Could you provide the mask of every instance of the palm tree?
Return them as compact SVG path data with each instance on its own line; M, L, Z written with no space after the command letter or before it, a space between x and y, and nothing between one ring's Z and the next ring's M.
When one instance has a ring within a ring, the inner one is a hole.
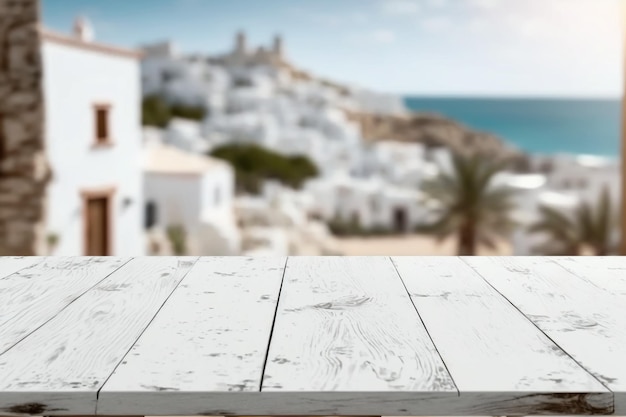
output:
M548 237L546 242L534 248L535 253L550 256L576 256L582 253L583 248L590 248L595 256L605 256L616 252L618 248L614 239L618 224L617 220L618 211L614 209L608 187L604 187L595 206L588 201L581 202L570 214L548 206L539 207L540 219L529 227L530 233L542 233Z
M477 154L454 154L452 158L452 170L441 169L438 176L423 183L422 190L427 203L433 203L435 220L431 223L420 225L416 231L434 235L441 241L455 234L458 242L458 255L475 255L478 245L484 245L490 248L495 248L497 238L507 236L515 225L510 215L514 205L512 200L513 190L508 187L496 187L491 180L506 167L506 163L483 157Z

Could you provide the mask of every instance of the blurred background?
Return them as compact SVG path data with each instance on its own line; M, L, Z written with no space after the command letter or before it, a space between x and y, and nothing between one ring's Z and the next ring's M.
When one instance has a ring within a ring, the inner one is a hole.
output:
M315 1L269 0L132 0L0 0L0 227L0 255L557 255L606 255L619 253L621 204L620 144L623 79L622 1L616 0L323 0Z

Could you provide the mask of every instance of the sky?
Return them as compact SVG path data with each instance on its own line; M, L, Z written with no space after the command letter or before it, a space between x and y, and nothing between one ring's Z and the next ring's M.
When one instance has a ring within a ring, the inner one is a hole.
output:
M623 89L623 18L626 14L621 0L42 0L43 21L48 28L68 32L76 16L83 15L92 21L98 41L128 47L171 39L181 52L222 53L233 48L235 32L244 29L252 46L269 45L275 33L284 36L286 56L296 66L333 80L394 94L433 96L571 97L619 98Z

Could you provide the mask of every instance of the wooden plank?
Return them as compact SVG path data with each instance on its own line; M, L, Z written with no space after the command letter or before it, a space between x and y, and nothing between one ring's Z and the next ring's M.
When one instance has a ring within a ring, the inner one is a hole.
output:
M27 256L22 257L0 257L0 279L5 278L23 269L34 265L44 260L44 257L34 256L31 257Z
M0 280L0 354L5 351L52 318L88 290L131 259L99 257L50 257L45 259L41 258L39 262L20 270L5 278Z
M393 261L432 338L460 392L459 409L453 414L486 415L540 415L549 412L564 414L612 413L612 394L591 375L557 346L529 320L491 287L470 267L457 257L393 257ZM580 392L587 394L579 399Z
M147 415L195 415L256 414L255 402L246 401L240 394L259 391L286 260L282 257L243 258L235 257L212 257L200 259L146 331L124 359L99 394L98 414L109 415L124 413ZM200 393L186 398L186 393ZM238 395L227 395L236 391Z
M615 256L609 257L565 257L553 258L556 262L575 275L595 286L599 289L612 295L620 296L624 303L626 300L626 257L619 257Z
M626 363L624 359L626 353L626 305L616 297L568 271L558 262L559 258L532 257L500 258L463 258L470 265L498 291L505 296L556 343L614 393L615 414L626 415Z
M419 318L403 285L389 258L383 257L289 257L262 386L263 393L276 399L272 414L341 415L419 415L434 412L459 395L453 382Z
M36 331L0 356L0 414L23 412L36 415L78 415L95 414L97 392L141 334L151 320L194 263L196 258L157 258L144 257L133 259L79 298Z

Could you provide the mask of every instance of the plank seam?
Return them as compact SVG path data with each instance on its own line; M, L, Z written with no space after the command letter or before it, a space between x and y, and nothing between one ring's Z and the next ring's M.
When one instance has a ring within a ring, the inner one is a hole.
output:
M58 315L83 296L105 280L135 258L130 258L125 262L105 276L100 280L90 287L78 295L77 297L62 308L55 314L39 326L34 329L25 335L12 345L0 353L0 357L1 356L8 352L28 337L51 321Z
M104 381L96 393L96 407L94 416L98 414L98 402L100 393L103 388L114 373L144 333L150 326L161 310L180 285L188 275L198 261L200 257L196 257L193 263L174 288L166 298L150 320L127 351L121 358L111 372Z
M600 380L589 370L585 367L568 352L562 347L545 332L532 320L516 305L510 300L485 278L479 271L466 261L464 257L459 258L467 265L497 293L505 300L539 331L543 334L568 357L582 369L605 388L609 393L613 394L612 398L613 406L613 411L614 413L615 394L609 387Z
M45 261L48 257L42 257L39 262L25 266L19 269L4 276L0 276L0 280L6 279L17 273L18 273L24 270L40 264Z
M266 368L269 357L270 348L273 336L273 334L277 318L279 306L284 280L286 273L289 257L287 257L284 264L283 271L276 304L275 311L272 324L270 331L265 357L263 364L259 388L259 392L262 392L263 385Z
M607 290L603 288L592 281L583 276L580 275L565 265L562 264L560 259L550 259L550 263L551 262L557 265L586 284L591 286L604 292ZM567 259L571 258L572 257L568 257Z
M391 263L405 290L410 301L413 306L415 311L427 334L436 351L453 383L458 396L460 397L460 391L455 380L438 348L421 316L417 307L400 273L392 257L387 257Z

